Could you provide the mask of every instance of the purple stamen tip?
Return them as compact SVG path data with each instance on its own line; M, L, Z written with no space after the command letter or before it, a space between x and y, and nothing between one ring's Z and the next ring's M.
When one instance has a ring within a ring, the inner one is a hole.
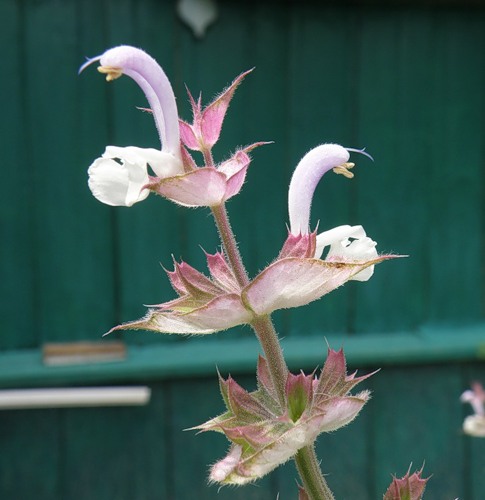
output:
M372 161L374 161L374 159L369 153L365 152L365 148L360 149L350 148L345 148L347 151L362 154L367 157Z

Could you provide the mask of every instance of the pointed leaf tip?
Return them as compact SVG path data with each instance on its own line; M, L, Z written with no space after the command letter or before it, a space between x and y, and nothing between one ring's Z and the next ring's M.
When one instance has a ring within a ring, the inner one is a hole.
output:
M254 68L241 74L232 82L230 86L223 91L215 100L206 107L202 113L201 124L201 131L204 142L206 146L211 147L218 141L225 115L236 89L242 81Z
M392 482L384 495L383 500L422 500L426 485L429 478L422 478L421 475L423 471L423 468L410 475L411 465L406 475L399 479L394 476Z

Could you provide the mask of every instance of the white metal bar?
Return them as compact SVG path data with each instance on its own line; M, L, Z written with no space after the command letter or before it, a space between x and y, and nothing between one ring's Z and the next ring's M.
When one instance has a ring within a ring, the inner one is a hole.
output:
M77 388L64 388L0 390L0 410L47 408L78 407L130 406L144 405L149 402L151 392L149 388L145 386L129 386L125 387L99 387Z

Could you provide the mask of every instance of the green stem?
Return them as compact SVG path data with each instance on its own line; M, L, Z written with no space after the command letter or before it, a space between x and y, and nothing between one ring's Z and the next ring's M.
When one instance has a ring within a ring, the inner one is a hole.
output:
M261 316L253 320L251 325L256 334L264 353L268 366L273 384L275 386L279 401L283 410L286 408L286 397L285 388L288 375L288 369L283 354L282 348L273 324L269 316Z
M276 389L279 401L283 410L286 408L286 397L285 388L288 375L288 370L279 340L270 316L258 316L251 323L263 350L273 383ZM300 449L295 458L297 468L305 489L311 500L333 500L334 498L322 474L312 445ZM229 220L225 205L222 204L211 208L227 258L242 289L251 282L250 281L242 260ZM206 164L213 164L211 154L205 154Z
M323 476L315 452L313 445L311 445L299 450L295 457L298 472L303 483L304 489L311 500L334 500L334 497Z
M269 368L273 383L277 391L279 401L283 409L286 406L285 387L288 371L279 340L271 319L267 316L261 316L252 321L251 325L255 332L264 352ZM250 281L243 263L228 217L224 204L212 208L212 212L225 250L226 255L238 281L239 285L243 288L248 285Z
M212 207L211 208L219 233L226 255L233 270L240 287L243 288L249 284L249 278L245 268L232 230L229 221L226 209L224 204Z

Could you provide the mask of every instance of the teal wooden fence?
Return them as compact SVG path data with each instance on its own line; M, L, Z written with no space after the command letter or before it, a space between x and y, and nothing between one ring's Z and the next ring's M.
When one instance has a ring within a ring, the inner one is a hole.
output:
M214 365L224 373L232 372L251 388L258 347L248 327L205 339L184 339L130 331L119 337L129 345L126 362L48 368L41 363L41 346L50 341L96 340L113 325L143 315L143 303L158 303L174 296L159 264L171 266L171 254L203 269L203 248L212 252L219 243L206 210L186 211L156 197L129 209L112 209L97 202L86 187L86 169L108 144L156 147L157 139L151 118L135 109L146 104L138 88L127 78L107 85L95 70L76 75L83 59L122 43L143 47L162 64L174 85L182 117L190 118L184 83L195 93L202 89L206 102L243 70L257 67L235 94L217 151L219 159L238 146L265 139L276 143L255 151L244 191L228 205L233 225L252 276L275 257L286 235L286 191L293 168L307 150L323 141L368 148L376 162L357 157L356 178L351 181L329 174L319 186L311 214L322 229L341 224L362 224L381 250L409 254L409 258L380 265L370 283L352 283L308 307L274 315L292 369L311 369L325 360L325 336L334 348L344 344L352 369L384 369L367 383L374 396L360 417L346 429L319 439L319 455L338 499L380 499L393 473L404 474L411 462L431 475L427 498L481 500L485 489L485 441L463 436L460 424L468 411L457 400L472 379L485 380L484 154L485 150L485 8L468 2L361 2L219 2L219 17L203 39L197 39L175 14L175 2L158 0L119 1L0 0L2 62L0 130L3 180L0 184L1 244L0 387L24 387L145 383L153 389L152 403L142 408L6 411L0 412L0 499L242 499L297 498L292 463L253 486L235 490L206 486L207 466L223 455L227 445L222 437L181 432L221 412Z

